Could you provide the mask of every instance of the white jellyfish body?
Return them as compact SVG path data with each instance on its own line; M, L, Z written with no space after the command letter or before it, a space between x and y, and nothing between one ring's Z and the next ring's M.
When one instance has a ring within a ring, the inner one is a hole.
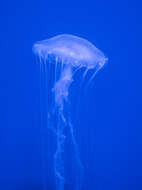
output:
M102 67L105 63L107 59L102 52L93 45L93 44L86 40L82 38L76 36L65 34L61 35L59 35L49 39L38 42L33 46L33 50L40 56L44 58L46 58L49 54L53 54L60 59L62 59L64 64L69 64L76 67L80 66L84 66L88 68L93 68L97 66L98 68L98 66Z
M48 120L52 119L58 121L54 125L49 122L49 126L48 127L54 131L56 135L57 146L56 151L54 155L54 168L56 180L56 184L57 190L63 190L66 182L64 170L64 164L63 159L65 140L65 134L64 129L67 128L70 132L72 143L74 147L75 151L76 162L78 163L78 169L79 173L77 174L81 179L83 167L80 160L78 146L74 134L74 128L71 121L71 117L69 107L69 102L71 103L69 99L69 89L71 85L74 81L74 75L81 67L85 68L84 72L82 77L85 77L87 73L90 69L95 69L90 80L92 80L96 73L103 67L107 60L103 53L92 44L88 41L82 38L71 35L64 34L60 35L54 37L47 40L40 41L34 44L33 48L33 52L39 57L40 63L46 67L45 71L45 75L49 76L45 78L47 86L50 86L50 88L47 88L48 92L48 98L47 96L48 101L47 108L48 112L47 114ZM75 185L74 190L80 190L81 184L79 178Z

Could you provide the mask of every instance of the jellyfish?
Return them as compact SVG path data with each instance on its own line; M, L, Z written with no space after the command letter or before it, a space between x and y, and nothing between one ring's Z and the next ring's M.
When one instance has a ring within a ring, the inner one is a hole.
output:
M71 98L73 90L72 86L76 79L75 75L82 75L81 76L78 82L83 85L82 81L87 80L86 84L90 84L93 80L97 72L103 67L107 60L103 53L87 40L83 39L83 38L68 34L61 34L46 40L36 42L33 46L33 51L36 56L40 64L41 70L41 74L45 76L43 81L46 95L46 104L47 110L46 114L47 122L47 128L51 130L54 133L56 141L56 149L54 153L54 172L56 184L56 190L64 190L65 188L66 180L64 160L66 137L66 131L69 131L70 135L70 139L71 143L74 148L74 158L76 163L77 171L76 175L77 179L75 183L74 190L80 190L81 186L84 169L82 162L81 162L78 144L76 138L74 128L78 126L74 126L72 114L73 110L72 105L72 98ZM91 70L91 75L87 76ZM80 74L79 71L83 71Z

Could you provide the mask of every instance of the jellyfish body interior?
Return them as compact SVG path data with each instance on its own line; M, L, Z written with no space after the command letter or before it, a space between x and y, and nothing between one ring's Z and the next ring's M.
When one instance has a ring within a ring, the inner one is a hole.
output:
M74 81L74 76L81 68L85 68L82 76L84 79L89 70L94 70L90 79L91 81L97 72L97 71L101 69L107 60L103 53L92 44L88 41L82 38L71 35L64 34L53 37L47 40L40 41L34 44L33 51L39 58L40 63L44 68L45 75L47 75L45 79L47 87L47 100L48 98L47 109L48 127L55 133L56 139L56 150L54 156L54 171L56 180L56 184L57 190L64 190L65 186L66 180L64 169L64 158L63 160L65 142L66 140L65 129L69 130L70 132L72 144L74 147L74 157L76 161L78 169L78 178L73 189L78 190L81 188L81 181L83 170L83 166L80 159L78 146L76 140L74 132L74 127L72 123L71 112L70 105L71 107L70 95L71 95L69 90L71 86Z

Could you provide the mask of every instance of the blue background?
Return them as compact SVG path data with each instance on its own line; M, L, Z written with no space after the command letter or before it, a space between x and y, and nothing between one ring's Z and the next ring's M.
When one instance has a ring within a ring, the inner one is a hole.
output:
M105 68L97 74L94 88L89 91L80 120L81 124L78 131L80 136L79 141L81 155L86 171L82 190L142 190L142 133L141 110L142 102L141 97L142 93L141 86L142 79L141 74L142 67L138 56L141 46L137 44L137 36L139 23L137 14L139 7L136 1L126 0L112 1L114 0L82 1L49 1L45 0L35 1L2 1L1 10L1 57L0 81L1 85L0 94L0 158L0 190L42 190L40 135L40 123L39 83L38 72L33 59L32 46L35 41L45 39L61 33L70 33L87 39L93 43L107 55L109 61ZM52 190L52 184L47 188Z

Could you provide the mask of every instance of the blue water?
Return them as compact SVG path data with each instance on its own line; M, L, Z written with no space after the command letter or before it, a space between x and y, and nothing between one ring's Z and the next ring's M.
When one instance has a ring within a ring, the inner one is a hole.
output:
M43 40L62 33L67 33L76 35L89 40L105 53L109 60L105 67L96 75L94 87L90 89L86 95L82 97L82 103L79 115L78 126L76 133L80 150L80 154L85 170L82 190L142 190L142 135L141 108L142 104L141 95L142 95L141 84L142 80L141 75L141 65L138 51L142 47L137 44L137 37L138 33L137 28L138 23L137 14L139 7L135 1L103 1L60 1L16 1L12 1L2 2L1 19L1 56L0 83L1 83L0 96L0 190L42 190L45 181L48 190L55 190L54 177L52 166L53 161L52 156L54 152L55 144L53 135L46 127L41 131L41 103L39 100L40 93L39 68L35 61L32 51L32 44L39 40ZM71 170L70 162L68 160L66 173L70 176ZM64 190L73 190L71 184ZM45 159L44 167L45 169L43 173L43 156ZM69 143L68 153L70 154L71 148ZM69 182L73 181L68 179Z

